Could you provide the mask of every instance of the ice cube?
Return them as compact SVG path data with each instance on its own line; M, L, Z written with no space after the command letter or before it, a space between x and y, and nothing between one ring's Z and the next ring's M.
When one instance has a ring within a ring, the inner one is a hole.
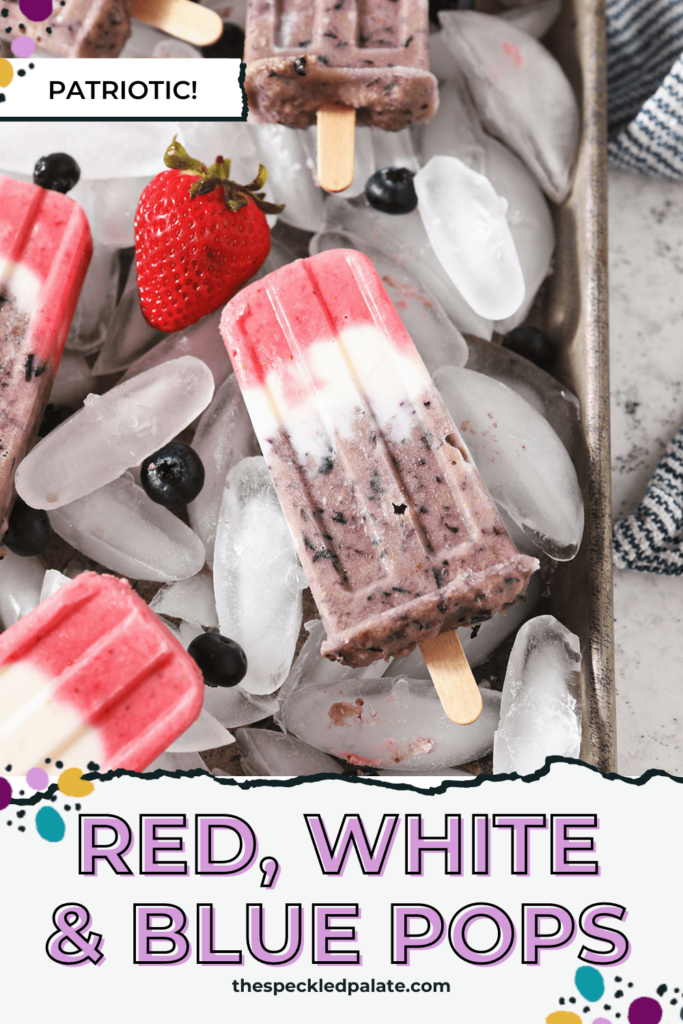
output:
M315 619L304 624L309 634L286 679L278 691L278 700L281 706L292 691L302 685L328 685L348 678L363 679L380 678L386 671L389 663L378 660L361 669L345 666L336 661L331 661L321 655L320 649L325 636L325 631L321 619ZM279 710L275 715L276 722L281 725L281 716Z
M524 299L515 313L495 325L500 334L506 332L524 321L542 282L548 273L555 242L555 235L549 208L541 190L530 172L519 158L505 146L483 131L463 80L453 80L441 87L439 109L433 119L424 127L422 139L422 158L425 162L435 155L456 156L473 170L485 175L491 183L496 193L508 202L506 217L520 263L525 285Z
M366 183L368 179L375 171L375 156L372 129L367 127L357 127L355 131L354 160L354 174L352 182L344 191L337 194L348 200L364 193ZM306 148L315 183L318 184L317 177L317 127L313 126L307 129L308 144ZM282 219L287 219L284 213Z
M194 532L167 509L151 501L127 473L100 489L50 512L50 522L56 533L82 553L114 571L132 578L168 582L193 576L203 567L205 556L204 546Z
M62 586L70 582L70 578L57 570L53 569L46 571L44 577L41 589L39 600L42 601L56 593Z
M93 367L93 374L103 375L123 370L145 353L166 335L148 324L142 313L137 283L137 276L134 264L130 270L124 291L109 323L101 350Z
M159 614L182 619L197 626L203 626L209 628L218 626L218 619L216 611L212 575L207 571L203 571L195 576L181 580L159 590L150 603L150 607Z
M214 554L214 580L217 608L221 633L239 643L245 651L248 661L248 673L240 685L249 693L269 694L279 687L289 672L300 627L302 611L302 590L307 584L264 459L260 456L243 460L228 473L219 515Z
M431 245L417 210L405 215L395 216L379 212L366 203L351 203L335 197L328 197L325 206L329 227L342 229L362 239L375 250L379 249L402 266L436 298L459 331L487 339L492 338L493 322L479 316L465 300L443 268Z
M160 341L129 365L122 379L127 380L146 370L185 355L190 355L200 359L207 365L213 374L215 386L219 387L232 371L231 363L218 329L222 310L207 316L183 331L170 335L159 332Z
M240 686L232 687L215 687L205 686L204 703L204 709L211 713L219 722L227 728L238 728L265 720L273 715L278 709L278 699L269 695L263 696L253 695L245 692Z
M578 759L581 743L580 674L581 658L579 639L552 616L548 615L529 620L519 631L508 662L501 705L500 724L494 739L493 769L495 774L516 772L520 775L527 775L543 767L547 756L556 755Z
M537 0L537 2L528 3L520 7L514 7L497 15L501 18L506 20L520 30L533 36L537 39L542 39L558 18L562 8L562 0Z
M584 520L582 496L575 469L561 440L546 420L520 396L500 382L463 368L444 367L435 374L435 382L493 498L545 553L558 560L568 560L575 556L581 542Z
M284 222L300 229L311 231L321 230L324 225L323 193L313 180L313 158L310 153L306 132L274 124L249 125L255 136L257 149L261 162L267 167L269 184L273 192L275 203L285 203L285 209L279 216Z
M118 250L94 240L93 253L83 285L66 343L66 350L87 355L97 352L102 345L115 307L120 273Z
M236 734L237 744L241 755L243 767L247 775L262 776L308 776L320 774L341 774L344 770L334 759L294 737L266 729L240 729Z
M45 570L38 559L33 557L20 557L7 550L0 560L0 622L4 628L8 628L34 608L39 603Z
M16 478L17 491L33 509L56 509L94 491L120 476L129 467L134 466L167 443L197 417L210 402L214 389L213 377L207 366L195 357L186 356L154 368L118 385L102 396L89 395L83 407L44 438L20 464Z
M468 358L468 346L461 333L450 321L438 300L402 265L358 237L337 229L330 229L314 236L309 243L311 256L328 249L344 248L359 249L369 256L428 370L432 373L442 365L465 365Z
M149 175L138 177L120 177L100 180L92 184L93 214L90 222L93 236L103 244L120 249L130 248L135 244L134 229L134 217L140 196L150 179Z
M414 178L418 201L418 210L431 244L441 263L458 290L476 313L486 319L500 320L513 315L519 308L525 296L525 284L515 245L506 217L508 202L498 195L488 179L470 168L459 159L448 156L434 156Z
M201 417L194 436L193 447L202 460L205 470L205 483L199 495L187 508L191 524L205 545L208 564L212 566L219 509L222 501L225 480L230 469L242 459L257 452L259 447L235 376L230 376L217 390L213 400Z
M70 405L76 407L80 405L87 394L94 390L95 382L90 368L84 356L78 353L64 350L60 361L50 394L50 403Z
M397 132L391 132L376 128L372 128L372 139L374 150L374 162L375 168L380 169L388 167L405 168L415 173L419 170L420 164L416 154L411 130L407 128Z
M441 11L439 17L447 45L465 72L470 90L485 127L518 154L535 176L540 186L555 202L561 202L567 194L579 139L579 109L571 85L556 59L534 38L503 19L470 10Z
M456 725L446 717L432 683L400 677L371 680L348 679L326 686L301 686L288 695L282 708L282 721L287 730L313 746L356 765L387 769L438 769L466 763L483 756L490 751L499 716L500 694L491 690L482 690L483 710L476 722L466 726Z
M158 770L165 771L171 773L178 771L193 771L198 769L207 772L208 770L206 765L198 753L192 752L182 753L164 752L151 764L145 770L146 773L152 773Z
M234 740L233 735L228 731L207 711L203 709L198 719L180 736L167 748L167 753L187 753L213 749L231 744Z

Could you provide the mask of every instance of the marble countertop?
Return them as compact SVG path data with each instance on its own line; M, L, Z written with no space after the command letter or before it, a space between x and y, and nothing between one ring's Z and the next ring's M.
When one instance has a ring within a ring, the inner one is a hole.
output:
M609 183L610 331L613 510L615 518L632 511L642 497L662 451L683 422L683 184L613 171ZM615 570L615 641L617 696L617 739L619 772L636 776L649 768L659 768L683 776L683 578Z

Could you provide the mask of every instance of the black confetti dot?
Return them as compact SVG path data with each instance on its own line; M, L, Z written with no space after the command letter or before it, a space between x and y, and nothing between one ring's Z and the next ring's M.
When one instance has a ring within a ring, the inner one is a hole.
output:
M12 770L12 766L10 763L8 766L7 764L5 769L7 772L11 772Z
M51 762L51 758L46 758L44 763L46 764L50 764Z
M622 978L618 976L617 975L614 979L614 981L618 983L622 981Z
M46 33L48 34L52 34L52 30L51 27L47 27L46 29Z
M2 93L0 93L0 103L1 103L5 102L6 98L4 94Z
M576 1003L576 999L574 997L570 997L569 1000L569 1001L571 1004L575 1004Z
M24 69L20 69L18 72L18 76L20 77L24 77L26 75L26 71Z
M80 811L81 807L82 806L78 803L76 803L75 806L75 810Z
M25 791L24 790L20 790L19 793L20 796L24 796L25 795Z
M32 63L29 63L28 67L30 68L28 69L34 69L35 67L36 66Z
M678 1001L678 1000L674 998L670 1000L670 1005L676 1005Z
M11 826L13 824L12 820L8 820L6 823L6 824Z
M92 761L88 763L87 768L88 771L93 772L99 771L99 764L96 763Z
M587 1006L583 1008L583 1013L588 1013L591 1007Z
M55 767L59 769L62 769L63 767L63 762L61 761L56 761L55 763Z
M57 797L56 795L52 795L50 798L51 802L55 802L57 801Z
M559 1002L560 1005L564 1005L565 1003L565 999L562 997L560 997Z
M18 827L18 831L23 832L25 832L25 826L22 825Z
M5 8L3 8L1 12L1 14L3 18L7 18L9 15L9 10Z
M617 990L614 994L615 999L616 998L622 998L624 994L622 990Z
M667 991L667 985L665 984L661 984L657 987L656 991L658 996L663 996Z
M611 1005L609 1004L604 1004L604 1006L603 1008L607 1011L609 1011L611 1009Z
M69 805L65 804L63 809L66 811L70 811L71 807L71 805Z
M12 27L10 26L11 27L7 27L5 30L6 33L11 33L12 31Z
M633 987L633 983L629 982L627 986L627 987L631 988Z
M25 810L21 810L17 812L17 817L19 818L23 818L25 815L26 814Z

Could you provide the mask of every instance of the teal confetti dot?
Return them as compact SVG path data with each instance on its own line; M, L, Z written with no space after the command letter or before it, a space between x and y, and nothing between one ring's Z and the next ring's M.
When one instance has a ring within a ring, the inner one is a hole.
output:
M47 806L40 808L36 815L36 827L39 834L42 838L49 842L58 842L62 840L65 834L65 822L59 813L52 807Z
M594 1002L600 999L603 995L605 990L605 986L603 978L600 972L595 968L588 966L583 966L577 969L575 976L575 983L578 990L585 999Z

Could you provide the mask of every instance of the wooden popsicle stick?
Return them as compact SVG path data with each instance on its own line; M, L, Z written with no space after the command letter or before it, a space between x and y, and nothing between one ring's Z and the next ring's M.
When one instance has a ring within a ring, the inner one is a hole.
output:
M212 45L221 37L223 30L223 21L216 11L188 0L134 0L131 12L132 17L169 34L199 47Z
M324 190L334 193L340 192L349 187L354 178L355 108L330 105L321 107L317 112L317 172L319 183Z
M468 725L475 721L481 713L483 705L482 698L458 637L457 631L453 630L425 641L419 645L445 712L449 719L459 725Z

